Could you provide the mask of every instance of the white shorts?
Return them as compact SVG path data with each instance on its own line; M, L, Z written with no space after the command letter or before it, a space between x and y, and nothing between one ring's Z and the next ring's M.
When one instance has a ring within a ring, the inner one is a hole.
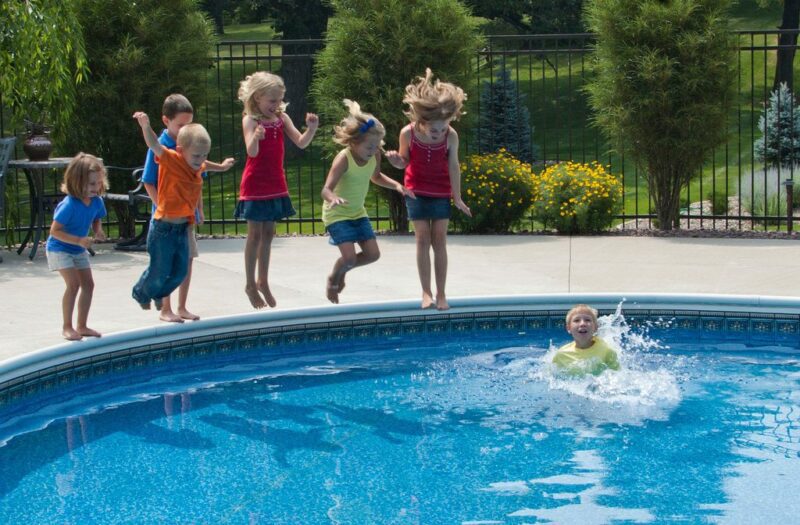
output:
M74 268L79 270L86 269L90 269L91 267L88 251L84 250L81 253L75 254L59 251L47 251L46 253L48 265L50 271L56 271Z

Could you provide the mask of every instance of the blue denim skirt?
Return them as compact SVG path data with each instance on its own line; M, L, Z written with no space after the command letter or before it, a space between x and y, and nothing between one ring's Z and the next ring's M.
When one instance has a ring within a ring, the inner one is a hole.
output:
M449 219L451 215L450 198L429 197L417 195L416 199L406 196L405 201L409 219L412 220L432 220Z
M348 242L354 242L365 241L376 237L372 228L369 218L363 217L358 219L337 221L327 226L326 229L330 236L329 243L333 245L337 245Z
M266 200L242 200L238 201L235 212L235 218L263 222L273 222L281 220L296 214L289 197L285 196Z

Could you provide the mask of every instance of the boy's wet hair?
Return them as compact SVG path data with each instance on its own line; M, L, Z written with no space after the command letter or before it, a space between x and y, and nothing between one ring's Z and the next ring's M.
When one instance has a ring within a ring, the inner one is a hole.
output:
M457 120L462 113L462 108L467 96L461 88L451 83L433 79L433 74L430 68L426 68L425 76L418 77L405 87L405 95L402 102L410 107L403 113L413 122L428 122L440 120L444 121Z
M341 120L339 124L334 127L334 142L344 146L350 146L359 143L368 136L377 136L380 140L380 145L383 145L383 138L386 132L382 123L372 115L361 111L360 105L356 102L345 98L343 102L348 109L349 115Z
M206 129L200 123L191 123L182 127L179 132L176 141L177 145L183 148L189 148L195 145L205 145L210 151L211 143L211 139Z
M98 195L102 195L108 187L108 182L105 168L101 160L95 156L84 152L80 152L71 160L66 169L61 187L62 192L74 197L82 199L86 197L84 193L89 181L91 172L98 172L102 174L102 182L101 186L98 190Z
M190 102L184 95L178 94L171 94L166 97L162 106L162 115L170 120L174 119L179 113L188 113L193 114L193 108Z
M594 325L597 326L598 320L598 314L597 310L588 305L584 304L577 304L572 307L566 315L566 323L568 327L573 316L579 313L588 313L592 318Z
M282 97L286 90L283 79L279 76L269 72L259 71L248 76L240 82L237 98L243 103L244 108L243 115L252 117L256 119L260 119L265 117L259 110L255 99L256 95L272 93L280 93ZM278 112L284 112L288 104L284 102L279 107Z

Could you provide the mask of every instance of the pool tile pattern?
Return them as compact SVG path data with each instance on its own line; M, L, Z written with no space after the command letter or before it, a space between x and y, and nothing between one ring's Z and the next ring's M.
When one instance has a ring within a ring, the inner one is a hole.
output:
M0 408L30 396L89 379L117 373L123 373L193 358L262 349L273 349L277 352L290 354L303 350L306 344L344 343L378 339L387 340L404 337L425 337L433 341L438 337L470 338L497 332L523 337L540 330L562 330L564 325L564 309L554 310L525 310L465 313L437 313L409 316L294 324L236 331L204 337L192 337L172 342L144 345L77 360L18 377L0 384ZM626 310L625 318L628 325L635 329L679 331L699 340L725 338L726 334L740 338L744 335L753 342L768 344L772 343L800 347L800 315L686 310ZM612 315L614 310L599 310L600 315Z

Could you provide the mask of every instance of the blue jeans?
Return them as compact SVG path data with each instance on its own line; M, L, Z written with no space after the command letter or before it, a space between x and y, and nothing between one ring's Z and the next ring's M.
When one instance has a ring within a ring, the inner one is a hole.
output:
M149 265L133 288L132 293L133 298L140 304L149 304L152 299L160 299L167 296L179 286L188 273L189 254L187 236L188 223L176 224L153 219L147 237L147 251L150 257Z

